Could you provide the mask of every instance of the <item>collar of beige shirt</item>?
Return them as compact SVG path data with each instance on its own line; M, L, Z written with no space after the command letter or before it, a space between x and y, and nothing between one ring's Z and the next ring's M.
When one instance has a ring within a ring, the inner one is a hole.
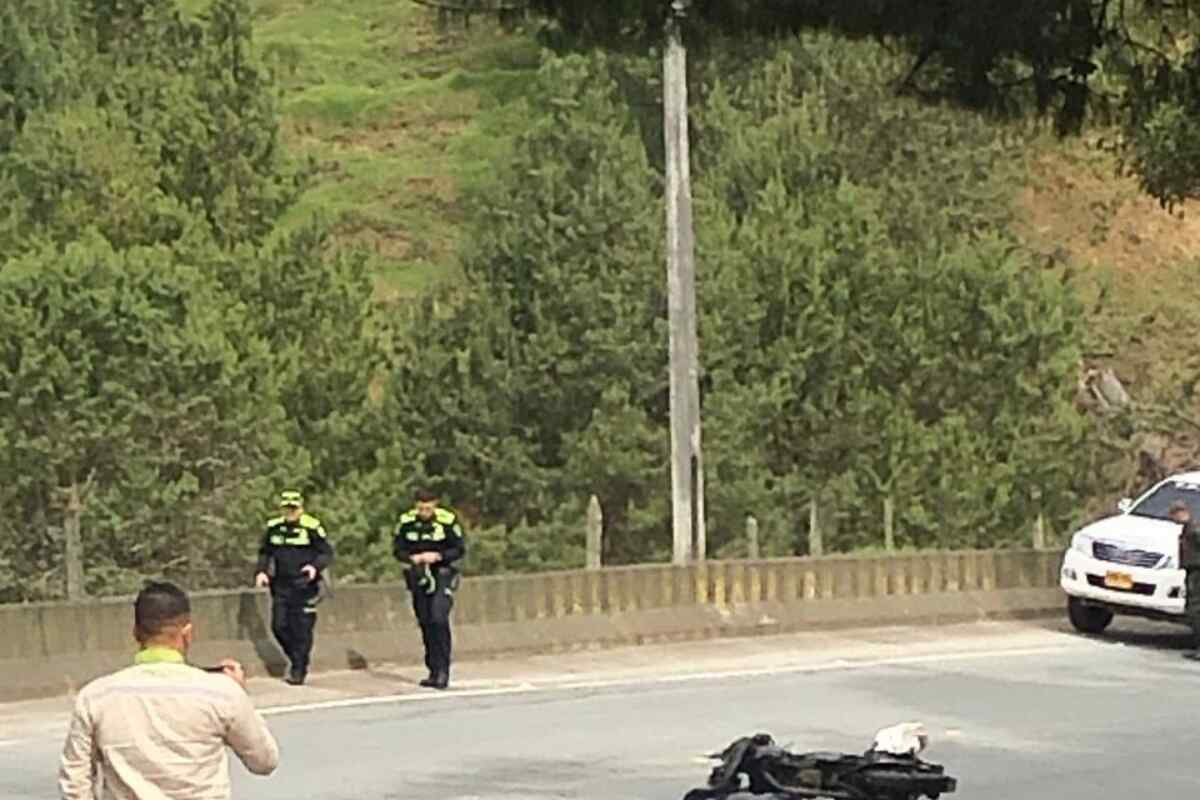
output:
M158 646L150 646L139 651L134 658L134 663L138 665L164 663L176 663L180 664L185 663L184 655L178 651L168 647Z

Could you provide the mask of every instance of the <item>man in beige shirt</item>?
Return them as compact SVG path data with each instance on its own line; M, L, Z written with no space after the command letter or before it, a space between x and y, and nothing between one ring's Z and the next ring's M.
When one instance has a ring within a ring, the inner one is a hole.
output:
M222 672L209 672L185 663L194 634L188 596L169 583L152 583L136 599L134 635L140 646L134 665L89 683L78 695L61 760L59 780L62 800L228 800L230 794L229 766L225 748L229 746L251 773L266 775L274 772L279 760L278 745L246 692L244 671L235 660L221 662Z

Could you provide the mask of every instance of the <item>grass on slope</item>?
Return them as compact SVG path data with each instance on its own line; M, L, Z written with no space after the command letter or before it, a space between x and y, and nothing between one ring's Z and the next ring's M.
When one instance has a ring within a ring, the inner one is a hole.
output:
M284 91L284 133L293 152L317 157L321 177L292 213L298 219L320 212L336 220L340 241L366 246L376 258L379 292L384 299L399 299L437 281L458 279L455 256L463 219L458 200L463 189L487 176L492 164L504 159L523 118L523 97L539 62L539 49L528 34L503 32L491 19L473 17L469 30L457 19L441 28L435 14L410 0L254 0L254 29L258 49L276 69ZM202 11L207 0L186 0L190 10Z

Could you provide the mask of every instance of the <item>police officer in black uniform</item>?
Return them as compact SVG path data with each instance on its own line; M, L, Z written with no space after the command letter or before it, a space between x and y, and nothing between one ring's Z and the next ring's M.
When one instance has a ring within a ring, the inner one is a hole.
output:
M318 518L304 512L302 495L296 491L284 491L280 497L282 515L269 520L259 552L255 581L258 587L270 586L272 601L272 632L291 664L285 680L290 684L301 685L306 681L324 572L334 561L334 551Z
M1193 518L1189 505L1180 499L1171 504L1167 514L1171 520L1181 525L1180 538L1180 567L1185 570L1185 617L1192 632L1191 649L1184 654L1189 659L1200 660L1200 527Z
M423 490L417 493L415 507L402 515L394 537L393 550L396 559L409 565L405 574L407 588L411 592L414 612L420 626L425 652L425 662L430 675L420 685L445 690L449 684L452 644L450 616L453 605L453 594L459 584L460 576L456 563L465 555L466 548L462 528L457 516L453 511L439 507L437 494Z

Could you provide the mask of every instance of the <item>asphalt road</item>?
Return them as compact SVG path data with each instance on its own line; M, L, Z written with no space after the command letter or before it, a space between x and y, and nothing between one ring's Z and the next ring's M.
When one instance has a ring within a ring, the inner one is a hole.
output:
M548 800L678 800L688 788L702 784L710 766L697 757L743 735L765 730L794 749L864 751L877 729L900 721L923 720L933 736L928 756L961 780L956 796L969 800L1093 800L1098 797L1184 798L1200 788L1200 665L1180 658L1178 629L1146 627L1097 642L1050 630L1034 647L1007 648L1003 639L982 641L975 652L839 662L734 674L709 674L662 682L642 678L578 685L565 683L388 699L374 698L368 704L272 712L268 718L283 748L283 765L274 776L256 779L235 763L235 797L259 800ZM53 799L58 739L45 734L0 743L0 799L13 800Z

